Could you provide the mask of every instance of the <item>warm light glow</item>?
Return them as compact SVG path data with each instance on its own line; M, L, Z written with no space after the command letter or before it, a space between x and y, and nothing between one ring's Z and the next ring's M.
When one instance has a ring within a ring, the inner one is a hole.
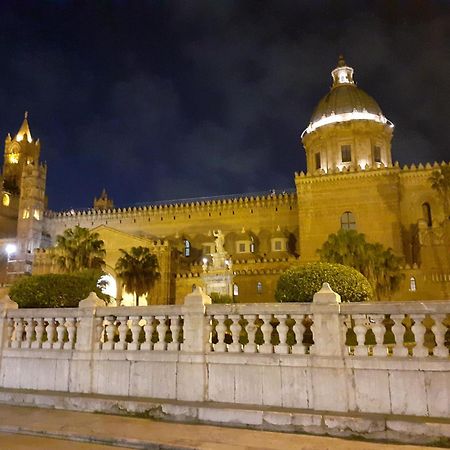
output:
M9 206L10 204L10 196L8 194L4 193L2 197L2 202L3 206Z
M8 255L9 256L17 252L17 246L14 244L11 243L6 245L5 250Z
M35 208L33 215L33 216L36 220L40 220L40 211L36 209Z
M208 262L208 260L205 256L202 260L204 265L206 265Z
M23 134L21 135L17 134L16 139L17 142L21 142L23 139ZM32 143L32 139L31 136L27 135L27 141L30 143Z
M310 133L323 126L331 124L345 122L353 120L367 120L376 122L384 124L388 123L392 128L394 125L387 118L382 115L373 114L366 111L358 111L354 110L354 111L347 113L336 114L332 114L329 116L324 116L320 119L315 122L309 124L302 134L302 138L304 134Z
M24 209L23 211L22 218L24 219L28 219L30 217L30 213L28 209Z
M105 274L100 277L97 283L97 285L101 290L102 294L108 295L114 298L116 298L117 294L117 284L115 279L112 275L108 274Z
M19 161L19 155L16 153L11 153L8 157L9 163L13 164L17 164Z

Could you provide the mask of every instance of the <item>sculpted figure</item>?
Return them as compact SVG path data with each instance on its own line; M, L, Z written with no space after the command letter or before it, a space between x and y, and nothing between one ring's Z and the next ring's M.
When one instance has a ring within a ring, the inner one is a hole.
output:
M224 252L224 236L221 230L213 230L213 235L215 238L215 242L216 252L220 254L223 254Z

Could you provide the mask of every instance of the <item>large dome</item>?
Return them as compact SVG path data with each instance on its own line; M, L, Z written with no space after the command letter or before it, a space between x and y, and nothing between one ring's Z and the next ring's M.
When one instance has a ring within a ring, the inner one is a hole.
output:
M340 57L337 67L331 72L333 79L333 84L329 93L322 98L313 112L310 123L304 134L315 131L319 127L333 123L344 122L352 120L368 120L383 123L389 122L384 116L378 103L369 95L361 89L357 87L353 80L353 68L347 66L343 58Z

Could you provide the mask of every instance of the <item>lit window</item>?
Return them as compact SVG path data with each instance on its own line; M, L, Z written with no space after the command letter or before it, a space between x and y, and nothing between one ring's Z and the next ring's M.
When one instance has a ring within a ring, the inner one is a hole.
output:
M356 221L354 216L352 212L348 211L346 211L341 217L341 229L348 230L355 230L356 228Z
M185 257L189 257L191 252L191 245L189 240L185 239L184 242L184 255Z
M237 297L239 294L239 288L237 284L234 284L233 287L233 293L234 297Z
M254 242L251 242L250 247L250 252L253 253L255 252L255 246Z
M22 218L24 219L28 219L30 216L30 211L28 209L24 209L23 211Z
M349 145L342 145L341 148L341 152L342 162L351 162L351 146Z
M258 294L262 294L263 288L262 282L258 281L257 284L257 292Z
M412 292L415 292L416 290L416 281L415 277L411 276L410 279L410 289L408 289Z
M432 227L432 217L430 204L427 202L426 202L422 204L422 212L423 218L427 224L428 227Z
M315 166L316 170L320 169L321 167L321 156L320 152L316 152L318 153L315 153Z
M37 209L35 209L33 215L34 219L39 220L40 220L40 211Z
M17 164L19 161L19 154L17 153L11 153L8 158L10 163L13 164Z
M10 204L10 196L8 194L4 193L2 197L2 202L3 206L9 206Z
M381 148L378 146L374 146L373 151L373 156L374 162L379 163L381 163Z

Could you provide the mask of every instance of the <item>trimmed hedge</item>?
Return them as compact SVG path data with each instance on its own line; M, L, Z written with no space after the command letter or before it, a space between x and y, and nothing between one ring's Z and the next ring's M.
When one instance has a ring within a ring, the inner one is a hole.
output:
M101 298L107 300L110 298L104 295L97 286L97 282L100 275L98 272L87 271L73 274L56 274L34 275L18 279L11 288L9 294L11 299L18 303L19 307L24 308L47 308L70 307L77 307L79 302L88 296L90 292L94 292Z
M372 288L366 277L356 270L350 267L339 264L317 262L298 267L293 267L287 270L280 276L275 293L275 297L278 302L312 302L313 296L316 292L320 290L324 282L328 282L331 288L341 296L342 301L351 302L369 301L372 297Z

